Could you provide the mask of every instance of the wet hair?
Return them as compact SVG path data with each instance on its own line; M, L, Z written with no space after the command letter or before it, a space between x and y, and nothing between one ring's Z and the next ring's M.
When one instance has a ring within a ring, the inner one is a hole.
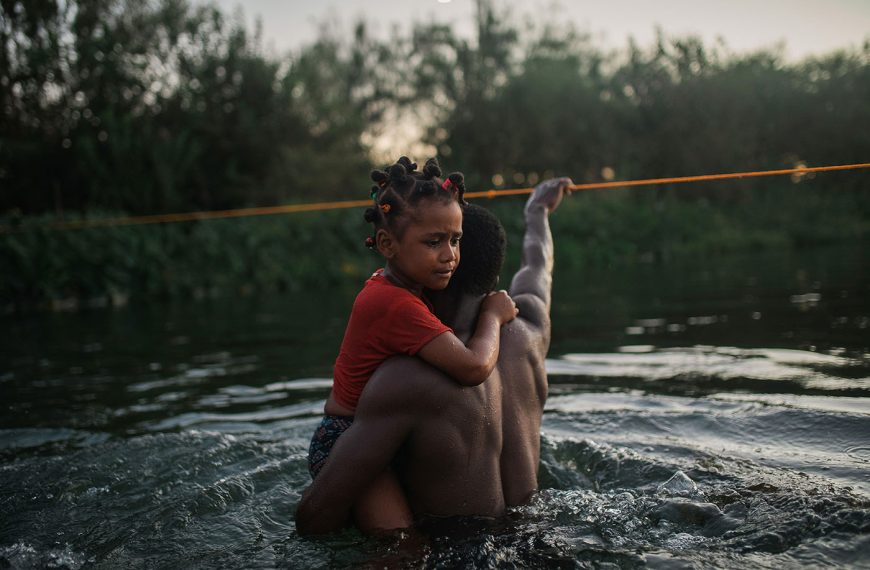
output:
M417 171L417 164L412 162L407 156L401 156L394 165L371 171L371 179L376 184L372 186L371 195L375 205L366 209L364 216L365 221L373 224L375 235L379 229L384 229L401 238L409 224L415 220L417 208L426 200L439 201L446 203L456 200L461 206L466 204L464 198L465 186L463 173L455 172L442 179L442 171L435 157L428 159L421 171ZM370 237L365 241L369 247L375 247L374 237Z
M505 230L497 217L488 210L474 204L463 205L463 234L461 242L461 260L447 287L445 292L457 292L474 295L482 295L495 290L505 257L506 239Z

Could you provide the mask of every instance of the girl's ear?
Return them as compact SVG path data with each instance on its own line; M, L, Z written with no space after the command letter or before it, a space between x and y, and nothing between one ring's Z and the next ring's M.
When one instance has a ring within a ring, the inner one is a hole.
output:
M377 249L387 260L391 259L395 256L397 243L392 234L384 229L379 229L375 236L375 240Z

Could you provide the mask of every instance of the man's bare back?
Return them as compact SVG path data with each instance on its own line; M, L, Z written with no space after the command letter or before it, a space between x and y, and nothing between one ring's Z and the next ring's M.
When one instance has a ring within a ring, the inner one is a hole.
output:
M550 339L550 299L553 253L547 215L556 208L570 180L561 178L540 184L526 206L526 225L522 265L512 281L510 292L519 309L518 318L502 327L497 368L487 380L476 387L464 387L416 358L394 357L383 364L372 377L362 394L353 425L340 437L321 473L304 495L297 511L297 529L302 535L336 531L347 522L355 500L379 473L391 465L397 470L415 515L456 515L501 516L507 507L524 503L537 488L541 418L548 387L544 362ZM470 335L484 296L447 291L433 297L436 313L464 341Z
M540 437L540 421L547 388L542 347L529 351L529 345L542 343L540 332L520 318L502 327L499 365L487 381L477 387L461 387L440 372L414 358L396 357L384 364L379 372L384 383L399 381L412 384L402 391L411 396L401 404L412 409L418 419L394 465L405 487L413 513L442 516L463 515L498 516L504 513L505 507L524 503L536 488Z

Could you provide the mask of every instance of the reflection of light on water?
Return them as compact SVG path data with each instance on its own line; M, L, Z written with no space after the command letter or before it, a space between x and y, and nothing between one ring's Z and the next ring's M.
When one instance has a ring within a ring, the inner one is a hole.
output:
M732 347L697 346L689 348L679 348L654 351L652 347L641 345L630 345L619 349L619 353L584 353L566 354L558 359L547 359L546 364L548 373L558 375L603 378L633 378L653 380L683 376L698 379L734 379L785 380L799 383L808 388L833 390L870 388L870 378L840 377L818 371L817 367L844 367L853 365L856 361L844 357L800 350L778 349L743 349Z
M711 316L699 316L689 317L687 321L689 325L703 326L717 323L719 321L719 317L713 315Z
M625 345L617 348L618 352L623 353L649 353L655 351L655 345Z
M654 334L663 330L672 333L676 333L686 331L688 326L706 326L722 322L727 322L728 318L727 315L705 315L701 316L692 316L687 319L686 324L678 323L668 323L666 319L658 318L639 319L631 326L625 327L625 334L630 335Z
M307 390L330 389L332 385L332 378L305 378L295 380L271 383L265 386L264 390L269 392L280 391Z
M804 310L817 306L821 299L821 295L817 293L806 293L808 294L796 295L792 295L790 298L790 302L798 307L799 309Z
M865 398L858 397L774 394L727 393L723 392L711 394L708 399L712 400L730 402L761 403L767 405L815 411L823 411L837 413L870 414L870 405Z

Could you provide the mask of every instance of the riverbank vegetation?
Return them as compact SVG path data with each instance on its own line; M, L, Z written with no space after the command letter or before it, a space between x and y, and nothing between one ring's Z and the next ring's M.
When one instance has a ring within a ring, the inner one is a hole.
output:
M362 243L370 230L358 210L339 211L156 225L126 226L65 231L47 230L43 224L52 218L28 217L18 232L2 237L2 312L37 307L65 310L126 304L132 298L174 300L244 296L266 292L301 294L312 289L354 290L383 261ZM688 256L711 259L713 255L762 249L813 247L851 241L868 242L870 229L868 192L820 189L812 182L794 186L780 183L746 202L722 202L720 194L731 191L726 183L711 183L692 200L671 196L644 195L642 190L588 191L569 196L552 218L558 267L573 268L583 267L604 268L627 263L663 263ZM522 198L506 198L477 202L493 210L505 224L509 240L509 253L502 282L506 283L519 264L519 247L523 233Z
M421 22L384 40L372 36L363 21L349 34L323 32L317 41L285 56L267 55L257 34L213 6L193 5L184 0L23 1L4 2L0 22L0 236L0 310L31 306L66 307L122 303L131 297L185 298L356 285L378 260L361 246L368 229L356 211L65 231L47 229L53 221L208 210L367 197L369 168L382 164L385 137L406 138L409 148L438 155L445 167L465 172L471 190L531 185L554 174L586 182L865 162L870 156L870 44L798 62L788 62L775 50L735 55L723 45L661 35L655 43L608 53L577 28L540 21L529 29L480 0L476 38L458 38L445 24ZM591 191L573 196L553 220L561 263L666 262L671 256L766 247L800 247L870 236L870 178L866 170L794 178L771 178L630 190ZM521 230L521 200L503 199L491 202L516 240Z

